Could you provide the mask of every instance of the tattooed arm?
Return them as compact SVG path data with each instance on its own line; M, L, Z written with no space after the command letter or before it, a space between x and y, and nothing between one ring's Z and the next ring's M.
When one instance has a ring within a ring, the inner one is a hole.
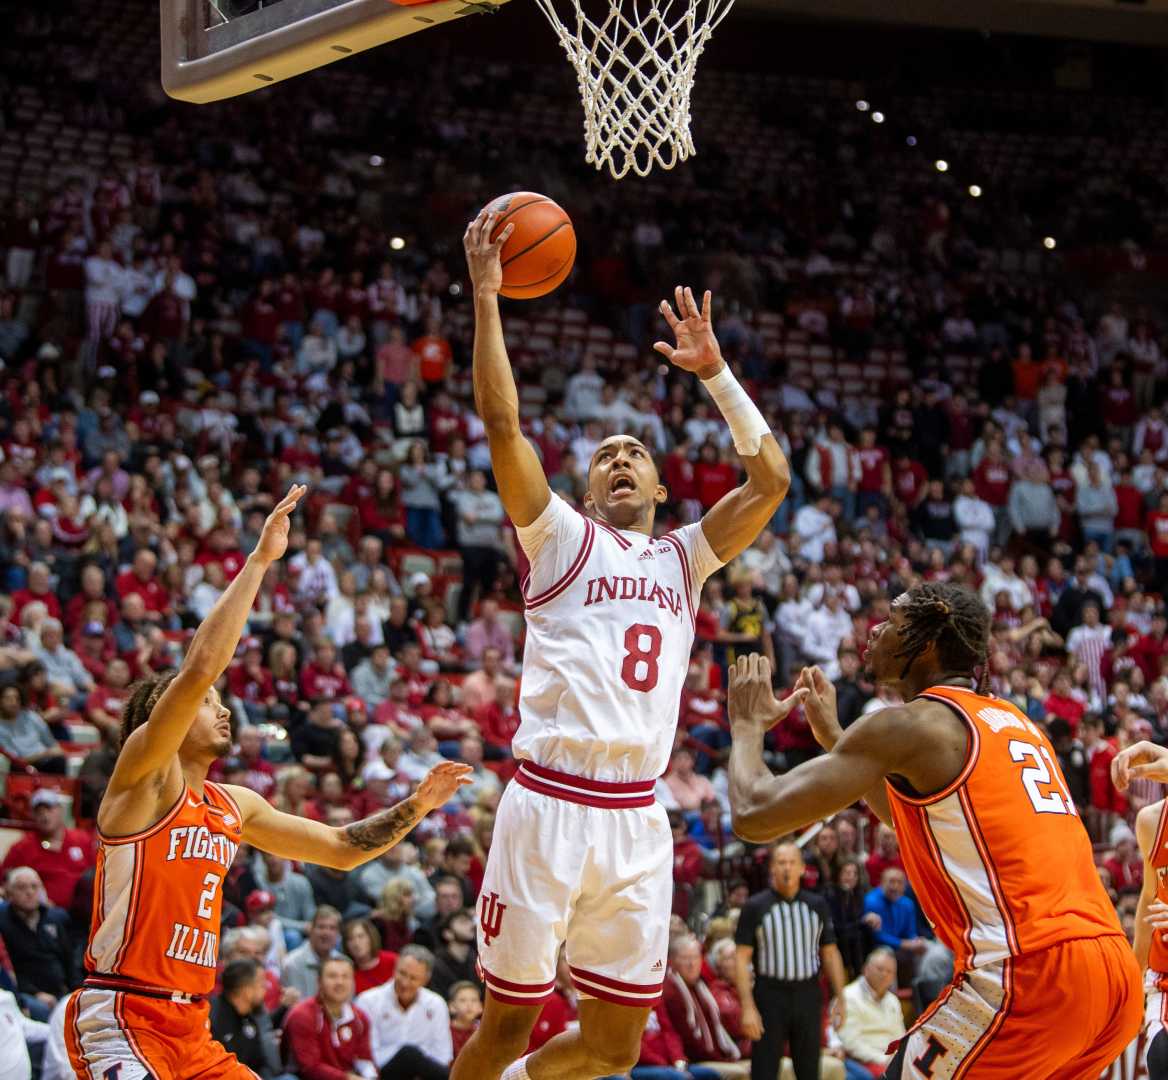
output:
M460 787L469 783L470 767L454 762L445 762L434 767L422 781L414 794L390 808L340 829L279 811L250 789L229 785L225 787L239 805L243 818L243 840L257 849L296 861L312 863L337 869L350 870L375 858L404 838L426 814L449 801Z

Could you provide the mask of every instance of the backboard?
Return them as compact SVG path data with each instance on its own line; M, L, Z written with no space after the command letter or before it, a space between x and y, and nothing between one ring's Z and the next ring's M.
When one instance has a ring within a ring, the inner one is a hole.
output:
M384 43L470 14L491 13L506 0L266 0L160 0L162 85L171 97L197 103L207 103L247 93Z

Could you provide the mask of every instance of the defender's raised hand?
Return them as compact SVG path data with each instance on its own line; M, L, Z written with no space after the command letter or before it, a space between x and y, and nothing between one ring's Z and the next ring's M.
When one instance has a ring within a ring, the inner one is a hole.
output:
M804 704L804 713L814 736L821 747L827 751L832 750L843 732L838 720L835 687L818 667L812 666L801 671L795 687L807 689L808 694Z
M807 698L809 691L804 687L798 688L781 702L775 698L771 678L771 665L767 658L757 653L752 653L748 656L741 656L729 670L728 705L731 726L740 725L756 726L768 730L786 717Z
M676 347L661 340L652 347L677 367L694 373L703 379L711 378L723 367L724 363L712 326L712 295L709 290L705 291L700 311L690 287L677 286L675 290L676 312L667 299L660 303L660 312L675 335Z
M474 292L498 293L502 283L502 268L500 254L502 247L514 230L514 223L506 225L492 242L491 236L500 214L496 212L489 212L484 209L468 226L464 236L464 246L469 274Z
M255 553L261 560L270 563L282 558L286 551L290 527L290 515L307 491L307 485L293 485L287 494L273 510L265 522Z
M1111 762L1111 774L1113 782L1118 790L1125 791L1133 779L1143 779L1168 783L1168 748L1146 741L1140 741L1120 751Z
M470 774L473 769L468 765L451 761L441 763L433 767L421 781L415 796L426 808L425 812L445 805L461 787L471 784Z

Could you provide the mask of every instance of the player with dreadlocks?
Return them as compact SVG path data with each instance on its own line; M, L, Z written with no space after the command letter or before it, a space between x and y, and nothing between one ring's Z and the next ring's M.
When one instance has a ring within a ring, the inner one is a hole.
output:
M794 691L826 753L776 778L761 757L764 733L788 709L781 709L772 690L770 665L757 654L739 659L730 672L729 709L733 742L730 764L730 795L736 833L757 844L786 835L862 799L897 833L908 876L937 936L955 955L955 981L905 1036L888 1065L885 1080L1018 1080L1095 1080L1139 1032L1143 1006L1140 973L1095 868L1092 849L1045 733L1011 703L989 695L983 686L991 619L976 595L959 585L924 583L895 599L889 620L872 630L865 661L876 682L898 694L906 704L871 712L843 731L836 716L835 689L818 668L804 669ZM758 1019L752 1002L745 1001L744 1022Z

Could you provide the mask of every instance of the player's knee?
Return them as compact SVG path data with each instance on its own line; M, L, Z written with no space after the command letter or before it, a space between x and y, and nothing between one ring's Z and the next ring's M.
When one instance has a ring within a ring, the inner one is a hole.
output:
M522 1056L528 1044L535 1018L528 1009L518 1010L509 1009L498 1011L488 1009L480 1025L479 1044L494 1060L509 1064Z
M624 1032L609 1030L589 1031L582 1029L581 1034L591 1058L597 1066L602 1068L602 1075L625 1075L638 1063L641 1052L641 1032Z

